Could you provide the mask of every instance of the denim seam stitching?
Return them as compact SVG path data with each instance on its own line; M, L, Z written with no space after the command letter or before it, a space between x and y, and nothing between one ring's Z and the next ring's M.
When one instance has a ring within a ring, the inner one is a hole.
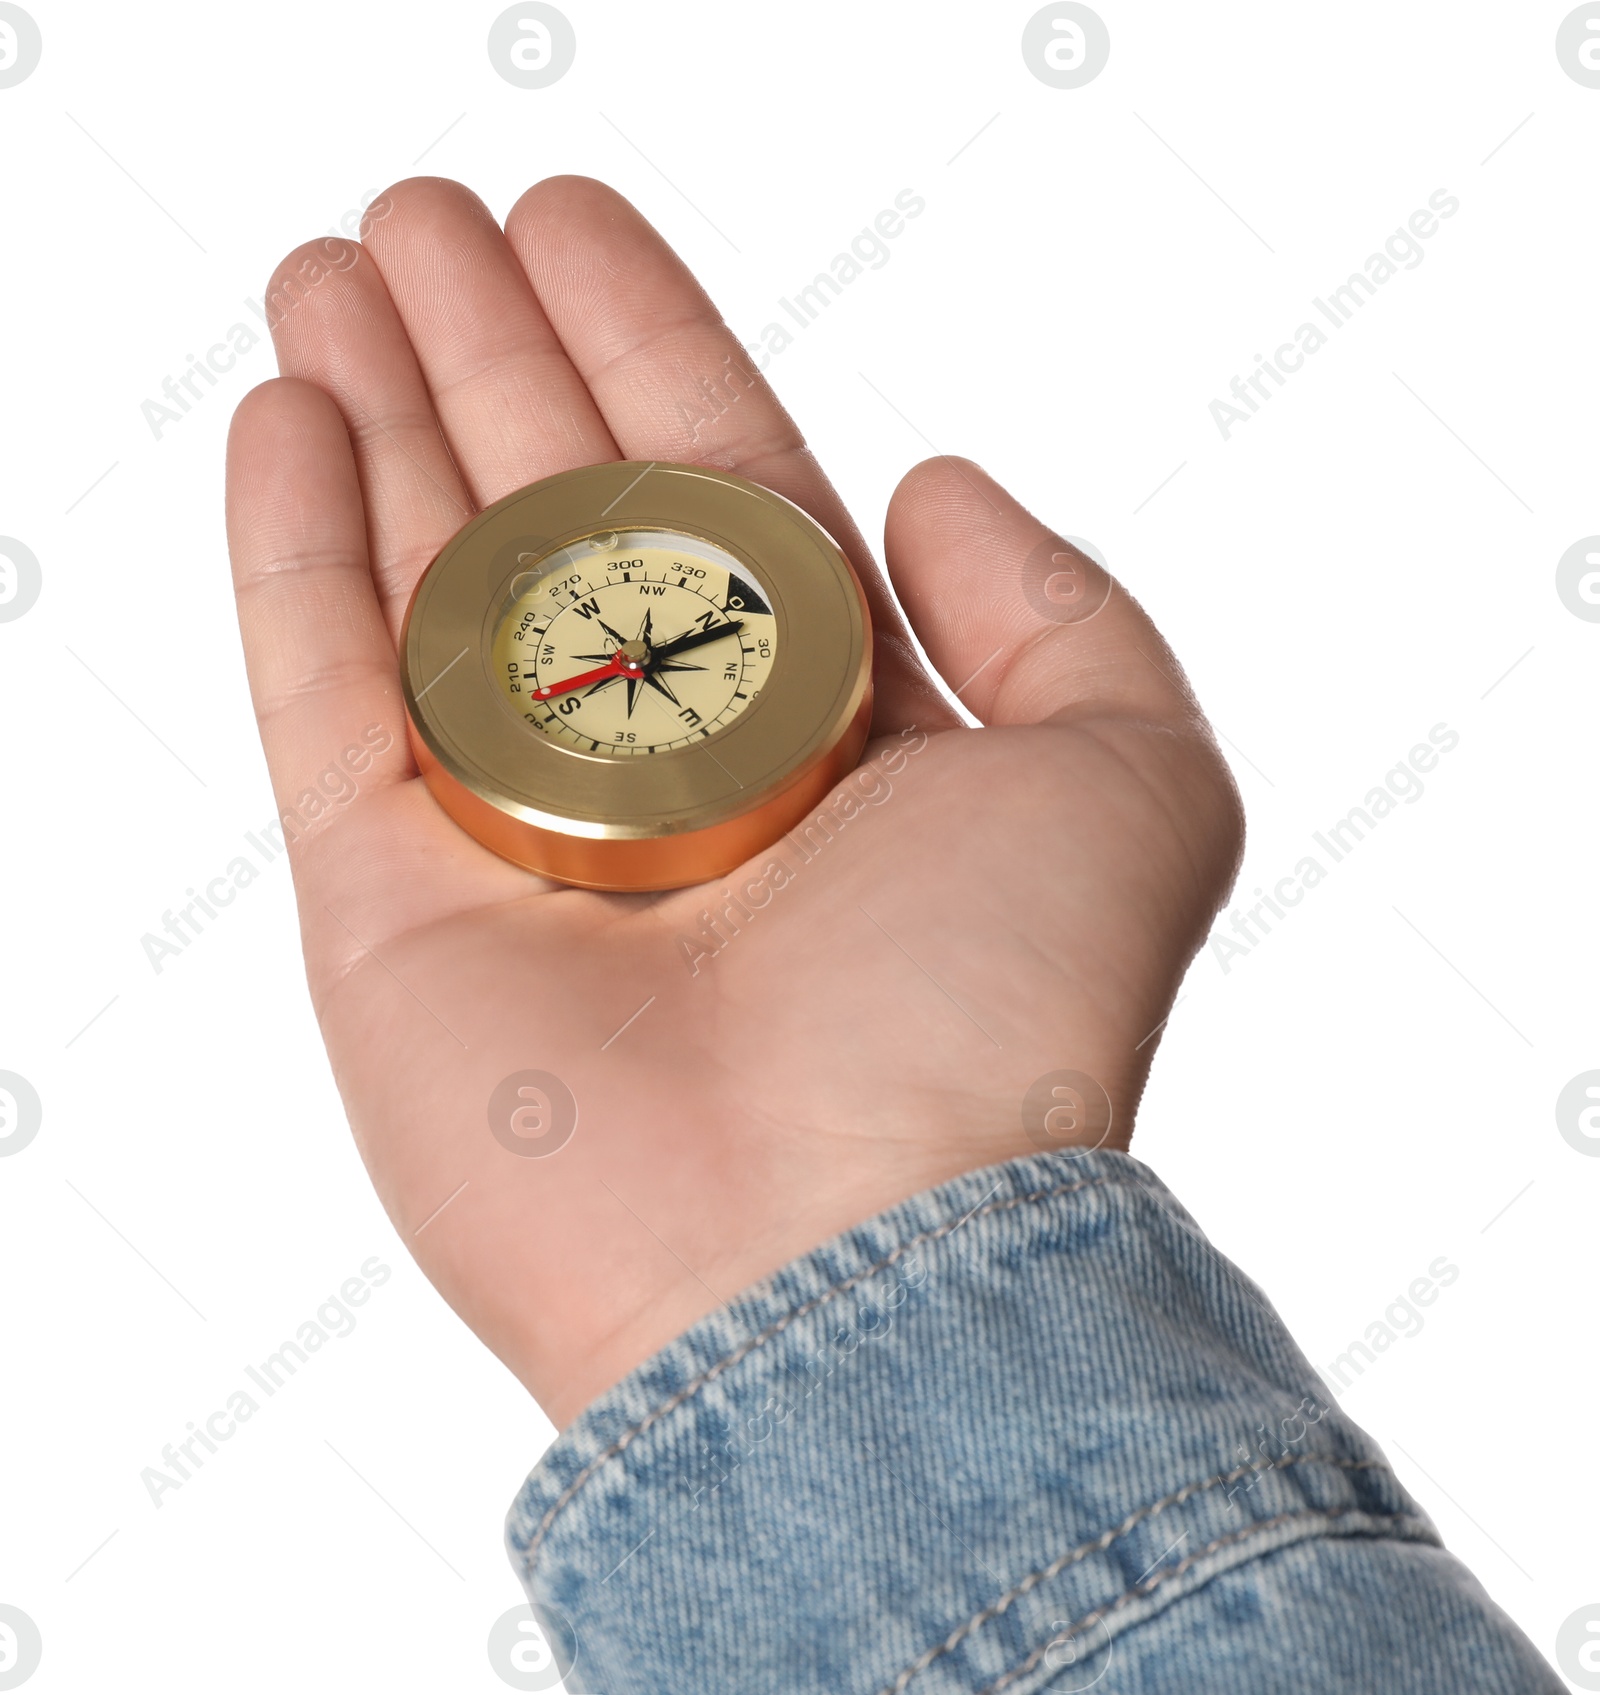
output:
M957 1628L945 1640L923 1654L880 1691L877 1695L901 1695L911 1679L984 1625L1005 1612L1018 1598L1075 1564L1107 1548L1142 1523L1173 1506L1180 1505L1196 1495L1266 1471L1279 1471L1298 1464L1317 1463L1352 1471L1388 1469L1382 1460L1352 1460L1315 1454L1286 1455L1266 1466L1247 1464L1232 1471L1188 1484L1175 1492L1133 1512L1119 1524L1094 1539L1064 1553L1048 1565L1028 1575L998 1599ZM1247 1534L1262 1526L1250 1526Z
M978 1695L994 1695L1035 1667L1053 1644L1088 1628L1121 1608L1152 1593L1163 1584L1181 1575L1203 1558L1225 1547L1252 1539L1281 1526L1297 1522L1328 1525L1335 1520L1352 1516L1362 1516L1375 1523L1395 1525L1420 1523L1406 1513L1375 1514L1361 1508L1349 1507L1329 1510L1297 1510L1284 1513L1220 1537L1196 1550L1172 1567L1140 1581L1114 1600L1097 1609L1036 1650L1021 1664L986 1687Z
M589 1479L642 1433L732 1366L829 1300L883 1270L920 1245L946 1237L974 1218L1042 1200L1062 1197L1091 1187L1115 1184L1147 1189L1149 1185L1106 1173L977 1206L957 1218L909 1238L883 1259L818 1293L706 1369L634 1424L584 1467L545 1513L524 1555L526 1569L531 1573L532 1564L557 1515L567 1506Z

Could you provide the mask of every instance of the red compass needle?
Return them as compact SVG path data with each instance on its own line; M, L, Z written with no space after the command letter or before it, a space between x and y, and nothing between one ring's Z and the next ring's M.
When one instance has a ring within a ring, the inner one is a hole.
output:
M614 677L640 678L643 674L642 666L619 649L605 665L589 671L534 690L533 697L541 700Z

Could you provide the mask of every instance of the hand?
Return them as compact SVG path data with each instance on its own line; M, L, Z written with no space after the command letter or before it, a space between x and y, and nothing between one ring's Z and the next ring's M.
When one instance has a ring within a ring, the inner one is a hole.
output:
M1021 592L1022 566L1051 533L971 462L932 459L904 478L887 512L888 575L932 663L986 727L963 728L918 661L884 577L788 418L690 274L631 206L599 183L566 177L530 189L501 228L461 185L425 178L398 185L335 267L325 240L293 254L279 275L321 273L274 327L282 375L245 398L229 440L228 525L249 677L279 806L286 810L369 725L390 738L353 800L297 827L293 864L311 995L361 1154L400 1237L442 1293L560 1423L717 1303L843 1228L959 1172L1037 1149L1022 1129L1021 1098L1043 1072L1072 1068L1099 1079L1115 1104L1113 1143L1124 1146L1160 1022L1230 880L1241 840L1237 795L1174 660L1138 606L1062 542L1054 546L1110 599L1092 619L1055 623ZM711 957L700 924L772 856L715 885L652 896L605 895L554 886L484 851L435 806L408 753L394 646L413 584L442 544L479 509L543 475L618 457L725 465L810 511L850 554L866 586L876 630L876 715L869 761L909 747L884 801L864 807ZM489 1133L489 1097L511 1072L554 1072L578 1102L576 1133L550 1157L518 1158ZM726 385L726 410L693 429L707 379Z

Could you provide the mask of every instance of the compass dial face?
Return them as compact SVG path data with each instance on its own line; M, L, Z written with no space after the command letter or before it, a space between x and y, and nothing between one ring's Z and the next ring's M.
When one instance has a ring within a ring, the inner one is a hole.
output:
M713 737L750 709L770 674L777 646L776 622L767 595L748 566L709 542L665 530L634 530L593 535L529 563L513 582L492 639L491 670L506 703L534 731L577 754L619 760L655 755Z

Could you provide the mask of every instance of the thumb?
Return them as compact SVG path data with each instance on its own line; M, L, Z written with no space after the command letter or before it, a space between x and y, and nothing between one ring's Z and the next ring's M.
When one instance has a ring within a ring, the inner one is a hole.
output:
M942 456L916 465L893 494L886 522L886 560L895 591L931 663L967 708L985 724L1065 723L1088 717L1115 716L1194 729L1204 722L1178 663L1146 614L1110 574L1043 524L970 460Z

